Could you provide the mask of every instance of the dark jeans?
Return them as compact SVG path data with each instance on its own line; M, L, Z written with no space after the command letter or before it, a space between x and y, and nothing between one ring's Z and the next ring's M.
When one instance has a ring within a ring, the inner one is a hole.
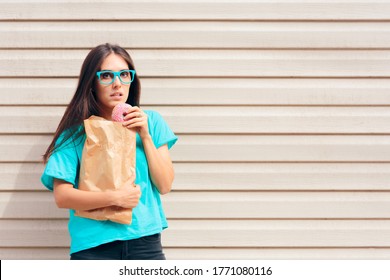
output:
M161 239L161 234L154 234L156 235L147 236L136 239L124 241L116 241L104 244L99 246L84 250L71 254L71 260L165 260L165 256L162 250Z

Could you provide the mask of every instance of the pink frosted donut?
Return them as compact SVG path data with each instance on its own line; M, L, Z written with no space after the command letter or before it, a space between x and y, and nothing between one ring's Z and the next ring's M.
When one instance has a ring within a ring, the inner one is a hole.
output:
M132 106L126 103L118 103L114 108L112 112L112 120L116 122L122 122L124 121L124 117L129 108L133 107Z

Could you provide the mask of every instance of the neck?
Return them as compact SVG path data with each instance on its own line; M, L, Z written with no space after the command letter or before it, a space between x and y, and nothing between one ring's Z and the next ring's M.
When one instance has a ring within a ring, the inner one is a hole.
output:
M111 121L112 119L111 114L112 116L112 110L103 109L103 107L99 112L99 116L107 120Z

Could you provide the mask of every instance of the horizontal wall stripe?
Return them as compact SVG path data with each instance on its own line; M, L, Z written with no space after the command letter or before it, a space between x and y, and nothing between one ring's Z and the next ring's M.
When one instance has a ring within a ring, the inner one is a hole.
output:
M174 248L164 246L164 253L168 260L192 260L217 260L228 259L235 260L239 259L246 260L250 259L257 260L266 259L264 260L277 259L283 260L290 259L295 259L300 260L304 259L317 260L327 260L331 259L346 260L366 260L370 259L377 260L388 260L390 257L390 249L384 248L368 248L364 249L344 248L333 248L329 249L319 248L308 249L296 248L289 249L269 248L192 248L185 247L183 248ZM52 259L59 260L69 260L69 247L51 248L8 248L0 247L0 258L3 260L25 259L26 260L48 260Z
M314 134L333 133L390 133L390 111L388 107L264 107L249 106L243 108L239 107L178 107L168 106L160 107L148 106L143 109L156 110L162 114L167 122L176 133L270 133L310 133ZM0 125L0 133L53 133L56 129L66 107L37 107L0 107L0 116L3 121Z
M331 163L327 164L323 163L205 163L188 163L174 162L175 178L173 186L173 191L205 191L214 190L218 191L251 190L261 191L278 190L311 190L315 191L352 190L366 191L379 190L390 190L390 163L377 164L373 163ZM0 191L41 191L45 189L39 181L44 168L43 163L23 163L0 163ZM203 179L199 183L199 178Z
M253 77L283 77L287 78L298 77L353 77L357 78L390 77L390 50L360 51L324 50L319 51L309 50L132 50L131 54L135 62L137 72L140 77ZM5 50L0 53L0 62L3 66L0 70L0 77L76 77L79 73L82 62L89 51L81 50Z
M49 248L44 248L39 247L35 248L17 248L19 247L12 248L8 248L0 247L0 258L3 260L69 260L70 256L69 255L69 247Z
M251 105L337 105L349 105L353 106L374 105L390 105L390 81L386 79L253 79L226 78L216 79L209 78L201 79L196 78L190 79L183 78L177 79L142 78L141 82L142 86L141 105ZM0 83L0 104L7 105L68 105L75 91L77 84L77 79L63 79L19 78L13 79L1 78Z
M279 247L295 249L307 247L324 248L330 247L351 248L377 248L389 247L390 221L386 220L363 221L333 220L303 221L296 220L270 221L258 220L260 221L246 220L241 221L233 220L229 221L223 220L169 220L169 229L163 232L163 245L172 248L179 248L188 247L195 248L199 247L226 248L272 248ZM0 220L1 233L0 247L4 248L19 247L43 247L48 248L69 246L69 239L66 220Z
M347 1L294 1L276 2L271 0L263 1L226 1L220 0L195 2L190 0L182 1L141 1L137 0L109 1L100 1L91 5L91 1L87 0L71 1L57 3L37 1L28 1L24 0L11 3L3 3L0 13L0 18L7 20L105 20L389 20L390 4L385 1L377 1L373 2L368 0L360 1L351 0ZM107 7L116 13L107 13Z
M309 192L251 192L230 192L226 193L220 192L173 192L168 196L162 196L165 210L168 218L181 219L326 219L390 219L390 194L382 192L375 193L347 192L326 193L318 192L313 193ZM65 218L69 215L67 210L57 208L55 204L53 194L49 192L23 192L19 193L4 192L0 194L0 214L3 219L41 219L54 219Z
M381 259L388 260L390 256L390 249L338 249L327 249L321 248L307 249L295 248L291 249L265 248L249 248L245 249L237 248L165 248L164 252L168 260L169 259L181 259L208 260L213 259L220 260L224 259L241 260L246 260L250 259L257 260L265 259L263 260L277 259L284 260L289 259L304 260L302 259L319 260L339 259L352 260L365 260L370 259L377 260Z
M375 22L356 23L324 22L313 23L309 25L305 22L183 22L179 23L175 22L69 22L65 25L61 22L5 22L0 25L0 36L5 39L0 42L0 48L92 48L102 42L117 42L122 46L129 49L148 48L216 48L220 49L231 48L329 48L333 49L362 48L388 48L390 44L390 23L386 22L379 23Z
M227 138L224 134L219 136L207 135L180 135L180 139L171 151L172 159L177 162L286 162L390 162L390 136L310 136L306 135L298 136L283 136L231 135ZM8 135L0 135L0 162L40 162L44 153L52 138L51 136L21 135L16 136Z
M375 247L382 247L390 245L387 236L389 234L388 221L279 221L195 221L192 220L188 221L171 221L171 229L166 232L163 237L163 242L168 246L180 247L190 243L194 247L249 247L287 247L291 248L300 247L365 247L369 244L370 248Z

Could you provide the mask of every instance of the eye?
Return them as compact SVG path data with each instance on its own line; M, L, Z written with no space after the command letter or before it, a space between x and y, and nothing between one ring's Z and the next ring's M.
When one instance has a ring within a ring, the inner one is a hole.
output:
M123 73L122 71L120 75L122 76L120 77L126 78L130 75L129 74L127 71L123 71Z
M105 72L101 74L101 78L106 79L112 79L113 78L113 74L110 72Z

